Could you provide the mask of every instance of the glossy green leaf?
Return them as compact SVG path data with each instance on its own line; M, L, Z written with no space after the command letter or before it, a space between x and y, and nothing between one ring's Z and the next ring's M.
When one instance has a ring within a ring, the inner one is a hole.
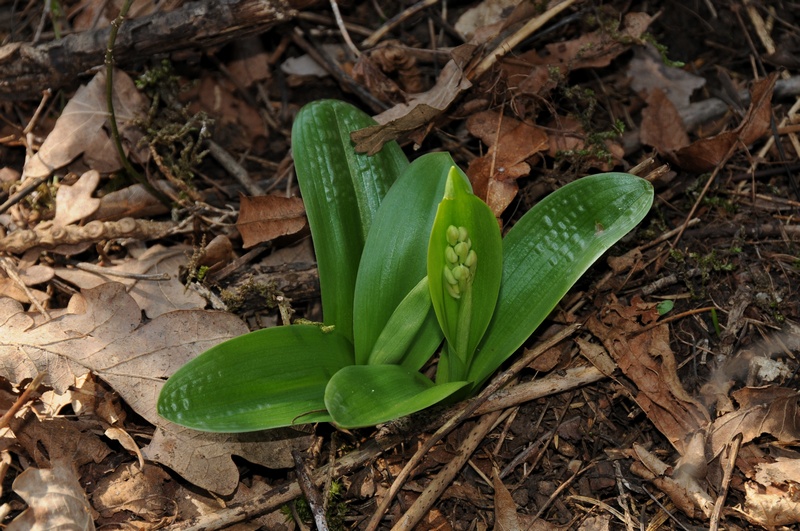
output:
M455 167L451 167L444 195L439 205L429 240L427 264L429 281L433 306L448 343L447 373L438 371L437 382L465 379L469 362L491 319L497 301L502 271L502 240L497 222L489 207L473 194L467 177Z
M578 179L547 196L520 219L503 240L503 280L495 313L469 370L469 378L476 389L529 337L586 270L607 250L641 221L650 209L653 199L653 186L645 180L625 173L606 173Z
M369 116L347 103L331 100L321 100L309 104L302 108L295 120L292 132L292 146L296 172L307 214L318 264L324 323L336 326L337 330L347 338L353 341L353 301L357 270L365 241L375 215L386 193L409 163L396 142L387 143L377 155L369 156L355 153L350 138L350 132L376 123Z
M399 365L354 365L343 369L335 374L329 383L325 393L325 404L334 422L339 426L345 428L353 428L371 426L417 412L441 401L465 386L469 382L453 382L448 384L436 385L417 371L411 370Z
M325 333L318 327L310 325L294 325L264 329L232 339L210 349L182 367L164 384L158 402L158 413L168 420L193 429L214 432L246 432L312 422L330 421L324 405L324 393L329 380L338 370L353 363L352 345L337 332Z
M374 221L365 245L356 283L355 303L355 348L357 364L367 364L377 341L395 310L401 302L426 274L427 249L424 240L430 232L438 204L443 194L447 174L454 163L448 153L435 153L422 156L410 165L387 194ZM410 346L404 363L407 367L419 369L427 360L443 338L432 310L424 321L416 342Z
M368 360L368 364L400 364L411 345L431 312L431 301L427 277L424 277L399 304L387 323L375 344ZM437 343L441 341L440 335Z

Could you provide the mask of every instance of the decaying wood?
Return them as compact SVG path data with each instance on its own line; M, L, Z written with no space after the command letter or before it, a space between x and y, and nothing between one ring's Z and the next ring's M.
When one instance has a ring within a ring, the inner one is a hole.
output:
M114 51L116 64L124 64L179 50L206 48L230 42L251 35L261 33L278 24L284 23L294 18L298 10L313 2L306 0L208 0L189 3L174 11L155 14L126 21L121 27L117 37ZM42 90L73 86L80 81L80 76L103 64L110 31L108 27L100 29L73 34L62 39L37 45L16 42L0 47L0 99L20 100L40 98Z
M310 263L296 263L276 267L254 264L243 269L241 273L237 275L231 283L226 285L222 296L229 308L235 306L236 311L241 314L261 313L265 308L276 308L280 303L279 296L291 300L293 304L311 300L319 297L319 278L316 264Z

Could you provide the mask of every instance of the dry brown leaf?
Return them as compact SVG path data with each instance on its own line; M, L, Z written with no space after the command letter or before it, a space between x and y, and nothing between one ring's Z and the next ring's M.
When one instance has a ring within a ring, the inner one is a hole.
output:
M26 178L38 178L48 176L55 170L64 166L83 153L100 138L103 145L108 142L108 135L103 129L108 117L105 86L105 70L100 70L88 85L81 86L64 108L54 127L41 146L38 152L26 162L23 173ZM144 114L147 108L147 102L137 90L129 76L121 71L115 70L113 83L115 112L121 135L129 139L132 146L139 138L133 133L133 122L137 115ZM93 155L95 161L114 159L115 170L121 167L116 151L101 147Z
M168 473L160 467L148 464L141 468L134 464L125 464L100 478L96 487L92 493L92 505L99 512L101 517L108 518L122 511L127 511L148 522L155 523L168 516L174 516L174 509L172 505L164 502L169 498L169 491L164 487L171 479Z
M283 197L275 195L269 195L250 197L242 195L240 199L240 212L236 225L242 236L244 248L249 248L263 242L270 241L280 236L297 233L307 225L305 210L302 199L295 197Z
M270 75L270 61L269 54L264 50L264 46L260 38L256 36L252 36L236 40L231 43L233 56L227 63L228 72L231 77L237 81L237 85L241 87L250 87L255 83L269 79Z
M610 529L611 516L607 514L600 514L602 515L588 517L583 521L577 529L577 531L609 531Z
M677 375L675 359L669 345L669 330L666 324L639 332L648 322L656 319L658 315L655 306L644 303L635 297L629 307L613 302L601 320L592 315L586 326L601 341L623 372L638 388L635 400L655 426L673 445L681 456L686 452L687 436L709 424L710 420L707 410L684 390Z
M237 435L203 433L185 429L161 419L156 413L156 402L164 379L202 352L224 340L246 333L248 329L242 321L229 313L194 310L176 311L164 314L143 324L141 310L122 284L107 283L71 298L67 311L46 322L39 316L26 314L18 303L6 298L0 300L0 324L4 332L0 340L0 376L16 385L42 371L47 371L45 383L60 392L66 391L78 377L91 371L109 384L133 410L157 427L153 440L142 452L145 458L162 463L202 488L223 494L232 493L238 482L238 470L231 458L232 453L268 467L291 467L291 448L309 444L308 437L298 437L294 430L276 430Z
M772 485L789 487L792 483L800 485L800 459L794 459L777 457L775 463L760 463L755 466L757 471L755 477L756 481L765 486L770 486Z
M769 131L771 115L771 99L778 72L776 72L767 77L754 83L751 92L751 104L743 120L735 129L721 133L712 137L701 139L670 154L674 163L691 172L700 173L711 170L724 161L728 153L736 146L746 146L761 138Z
M711 457L717 456L735 436L742 434L744 444L764 434L770 435L780 442L787 443L795 443L800 440L800 413L797 402L800 395L793 389L772 386L759 388L747 387L731 393L740 409L721 416L714 421L709 431L709 445Z
M585 68L600 68L608 66L614 59L638 42L653 20L651 16L645 13L631 12L626 15L621 28L615 31L610 31L605 28L589 33L584 34L580 37L569 41L552 43L545 46L543 50L533 50L516 56L513 62L503 62L504 73L522 93L543 96L557 85L558 77L565 77L570 71ZM558 73L553 75L554 68Z
M625 15L621 28L616 31L610 31L603 29L584 35L576 39L562 43L553 43L546 46L551 58L570 65L571 69L592 68L600 68L608 66L611 61L630 48L633 43L640 42L642 36L654 19L651 15L641 12L630 12Z
M468 40L473 36L478 29L499 22L505 18L506 14L512 10L520 3L519 0L484 0L477 5L468 9L459 17L454 26L456 30Z
M379 151L386 142L396 139L405 133L427 125L447 109L457 96L472 86L471 82L467 79L460 65L455 59L451 59L443 68L433 88L425 92L411 96L408 103L399 104L375 117L379 125L368 127L351 133L351 138L356 144L355 148L356 152L373 155Z
M10 424L11 430L15 433L18 445L24 449L26 453L34 459L37 467L49 468L59 461L69 462L76 468L92 462L100 464L111 452L110 448L92 431L95 426L87 426L79 422L71 421L64 418L54 418L43 422L33 413L13 419Z
M655 89L662 91L677 110L682 110L689 106L692 93L705 85L706 81L703 77L692 74L683 69L666 65L660 54L653 45L649 43L645 46L637 47L634 51L634 56L628 67L628 75L632 89L639 93L650 92Z
M179 270L189 262L188 256L192 251L191 247L185 246L165 247L159 244L151 247L135 259L128 259L117 265L105 268L110 273L127 273L141 275L168 275L169 280L141 280L134 278L127 278L91 271L76 269L59 268L55 271L57 276L72 283L82 289L93 288L108 282L119 282L125 285L132 296L149 318L154 318L162 314L175 310L201 309L205 307L206 301L197 293L186 288L180 280Z
M149 218L168 213L170 209L161 202L140 184L136 184L109 193L100 198L100 206L90 219L105 221L116 221L127 217L140 218Z
M642 112L642 120L640 134L641 142L654 148L661 154L680 149L688 145L690 141L677 109L667 96L661 89L653 88L648 92L646 100L647 106Z
M90 504L78 480L78 476L67 461L58 461L52 469L27 468L13 481L12 489L28 503L28 508L18 516L6 527L6 531L48 531L56 529L95 530Z
M522 528L517 514L517 506L510 493L495 470L493 477L494 497L495 522L494 531L521 531Z
M585 149L587 135L581 123L576 118L569 116L557 116L547 125L552 130L548 136L549 141L548 156L555 158L559 157L562 152L574 152ZM582 156L581 161L589 167L599 168L603 171L610 171L618 164L622 162L624 151L619 143L611 139L604 139L604 147L610 156L611 160L605 157L587 156Z
M540 128L493 111L485 111L471 116L467 121L468 130L491 147L485 155L474 160L470 163L467 173L473 185L475 194L486 202L498 218L516 196L518 189L515 179L530 174L530 167L525 160L548 148L548 135Z
M362 54L358 59L351 74L356 82L362 85L377 99L386 103L393 103L399 101L405 101L405 93L398 85L383 72L367 54Z
M678 469L674 469L662 461L653 453L639 443L634 443L632 456L639 460L631 466L631 471L637 475L653 482L656 487L669 496L673 503L683 512L689 516L695 518L708 517L713 507L713 500L701 486L697 478L686 472L676 473ZM698 432L688 443L689 449L687 454L691 454L690 461L695 461L698 456L705 466L702 433Z
M800 522L800 503L796 495L796 484L788 491L773 488L765 490L753 481L745 484L745 503L743 509L737 510L745 518L752 523L769 529L773 529L778 526L788 526Z
M94 170L88 170L71 186L60 185L58 189L55 202L56 212L53 221L54 226L62 227L87 218L96 212L100 205L100 199L91 196L99 184L100 174Z

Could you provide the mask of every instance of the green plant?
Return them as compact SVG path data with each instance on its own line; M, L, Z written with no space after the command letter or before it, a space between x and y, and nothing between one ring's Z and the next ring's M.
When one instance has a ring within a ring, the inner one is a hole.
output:
M302 108L294 124L292 138L297 175L305 203L319 268L324 326L294 325L261 330L221 343L185 365L166 382L158 401L159 414L172 421L199 430L229 432L251 431L300 423L331 421L344 428L372 425L418 411L443 400L460 398L476 392L491 375L530 336L584 271L604 252L643 218L652 204L653 188L647 181L628 174L610 173L579 179L553 193L524 215L503 239L490 209L473 194L468 179L447 153L426 154L410 164L394 142L372 157L354 153L349 132L372 124L371 118L343 102L319 101ZM435 381L419 372L442 344Z

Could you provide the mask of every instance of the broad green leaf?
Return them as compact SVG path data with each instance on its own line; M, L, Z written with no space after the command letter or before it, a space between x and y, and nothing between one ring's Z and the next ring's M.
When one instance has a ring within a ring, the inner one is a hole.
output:
M338 371L331 379L325 393L325 403L334 423L343 428L354 428L374 425L392 420L424 409L443 400L465 386L469 382L456 382L440 385L436 385L420 373L398 365L354 365Z
M434 220L437 205L441 199L447 175L454 162L448 153L435 153L425 155L416 160L406 169L386 196L375 218L364 248L356 282L355 305L355 347L357 364L366 364L377 341L397 307L426 274L427 251L425 242ZM442 337L434 315L431 311L424 323L416 341L410 348L404 363L410 368L420 368L432 354Z
M350 139L350 132L375 124L369 116L347 103L333 100L321 100L309 104L302 108L295 120L292 132L292 147L295 167L311 230L318 265L324 322L332 325L349 340L353 341L353 300L357 271L365 240L384 195L409 163L396 142L389 143L375 156L356 154Z
M502 240L497 222L489 207L473 194L467 176L453 166L449 173L444 196L438 207L429 242L427 264L432 303L448 344L447 373L439 371L437 382L466 379L465 370L492 317L500 288L502 268Z
M645 180L625 173L606 173L579 179L550 194L523 216L503 239L503 278L496 310L471 366L468 379L473 382L475 390L529 337L586 270L607 250L641 221L650 209L653 199L653 186Z
M158 413L168 420L193 429L214 432L245 432L313 422L330 421L324 405L325 388L332 375L342 368L353 363L352 345L337 332L325 333L315 325L294 325L266 329L243 335L213 347L179 369L164 385L158 399Z
M368 360L368 364L400 364L406 352L431 312L431 301L427 277L424 277L408 294L400 303L391 316L375 344Z

